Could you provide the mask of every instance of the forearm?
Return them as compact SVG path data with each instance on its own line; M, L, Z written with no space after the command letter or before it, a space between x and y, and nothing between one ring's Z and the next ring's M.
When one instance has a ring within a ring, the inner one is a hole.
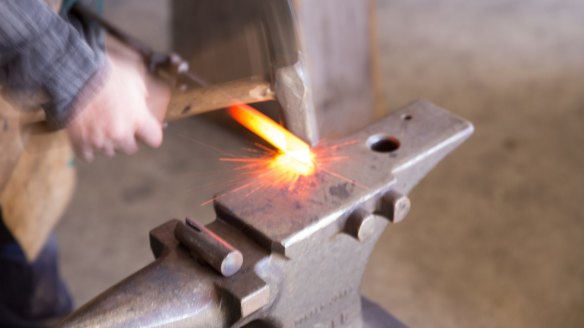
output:
M1 0L0 5L0 83L3 87L3 91L14 101L25 104L31 99L43 98L42 105L46 112L49 123L56 128L64 126L73 116L76 108L80 106L84 98L91 97L94 88L98 88L99 84L96 79L104 68L103 43L95 33L83 27L78 20L74 22L84 35L67 22L51 11L45 4L38 0Z

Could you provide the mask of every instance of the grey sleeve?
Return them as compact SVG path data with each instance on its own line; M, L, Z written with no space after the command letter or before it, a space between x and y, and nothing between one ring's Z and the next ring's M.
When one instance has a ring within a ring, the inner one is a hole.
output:
M73 18L69 23L55 13L41 0L1 0L0 5L0 83L3 92L11 101L25 105L38 99L46 113L47 120L53 128L60 128L66 125L75 113L76 107L98 89L100 72L104 70L105 66L103 47L98 38L91 45L86 38L92 31L84 31L82 24Z

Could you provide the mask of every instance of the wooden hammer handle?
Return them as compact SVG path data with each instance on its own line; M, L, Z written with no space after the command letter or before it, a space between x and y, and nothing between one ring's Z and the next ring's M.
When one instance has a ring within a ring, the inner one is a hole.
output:
M224 83L185 91L174 91L169 103L165 116L165 121L171 121L230 106L235 103L254 103L266 101L275 99L270 83L259 79L243 79ZM39 113L28 117L23 124L23 130L29 133L38 134L50 133L55 131L49 129L46 124L44 113L40 112Z

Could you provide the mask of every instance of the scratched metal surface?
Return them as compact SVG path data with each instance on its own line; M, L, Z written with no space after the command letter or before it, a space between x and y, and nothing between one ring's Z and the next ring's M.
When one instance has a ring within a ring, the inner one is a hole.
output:
M399 184L395 187L403 194L408 193L438 160L468 137L474 129L468 122L426 102L419 101L398 112L392 114L393 119L386 119L342 140L324 141L315 148L316 153L325 153L338 144L345 145L333 151L334 155L345 159L322 164L323 168L317 168L315 177L300 178L297 188L290 190L288 186L262 188L249 197L242 197L242 193L232 193L221 196L217 203L230 214L241 219L247 226L267 241L274 250L290 256L290 250L297 243L309 237L314 233L338 219L338 213L347 213L350 209L362 206L374 206L369 201L392 188L394 183ZM388 137L396 138L400 143L398 150L387 153L373 151L370 147L371 138ZM327 172L333 172L350 180L344 180ZM437 153L439 158L433 158Z

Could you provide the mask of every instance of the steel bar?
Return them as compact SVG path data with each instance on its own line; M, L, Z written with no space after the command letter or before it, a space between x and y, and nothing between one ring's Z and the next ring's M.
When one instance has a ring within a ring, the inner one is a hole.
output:
M219 273L226 277L232 276L239 271L243 262L243 257L240 251L236 249L227 242L200 224L191 219L186 218L186 224L180 223L177 224L174 232L177 240L191 252L191 254L203 260Z

